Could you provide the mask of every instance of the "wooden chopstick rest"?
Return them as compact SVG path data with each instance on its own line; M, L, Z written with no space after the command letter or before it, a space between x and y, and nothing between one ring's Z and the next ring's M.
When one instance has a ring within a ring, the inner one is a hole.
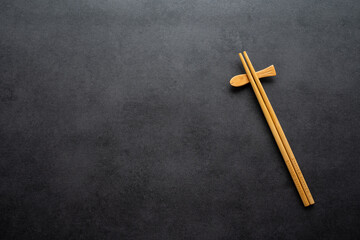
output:
M230 83L231 86L235 87L239 87L245 85L249 83L249 80L246 74L239 74L241 75L237 75L231 78ZM271 66L256 72L258 78L262 78L267 77L276 76L276 72L274 67L272 64Z

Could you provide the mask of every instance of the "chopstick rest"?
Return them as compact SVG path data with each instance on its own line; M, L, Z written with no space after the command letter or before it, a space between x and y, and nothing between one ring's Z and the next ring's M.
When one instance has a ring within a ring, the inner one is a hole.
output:
M245 85L249 83L249 80L246 74L240 74L242 75L237 75L231 78L230 83L231 86L235 87L239 87ZM262 78L267 77L276 76L276 72L274 67L272 64L271 66L256 72L258 78Z

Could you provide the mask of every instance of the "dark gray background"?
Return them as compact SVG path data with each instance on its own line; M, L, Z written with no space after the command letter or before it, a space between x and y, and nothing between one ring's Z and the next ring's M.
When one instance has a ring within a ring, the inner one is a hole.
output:
M3 0L0 4L0 207L1 239L355 239L359 238L359 133L360 1L206 1L135 1L131 0L85 1L47 1ZM278 75L262 81L316 201L314 207L304 208L250 86L234 89L229 86L231 76L244 72L237 53L246 49L257 70L275 64Z

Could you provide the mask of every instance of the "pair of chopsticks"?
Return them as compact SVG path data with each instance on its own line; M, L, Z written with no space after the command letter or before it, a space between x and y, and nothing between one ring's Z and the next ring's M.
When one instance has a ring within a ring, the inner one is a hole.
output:
M288 142L280 124L273 109L267 96L257 75L255 70L246 52L244 51L245 60L241 53L239 53L240 58L252 87L262 110L273 135L276 142L282 155L286 165L298 192L305 207L312 205L315 203L301 171L293 153Z

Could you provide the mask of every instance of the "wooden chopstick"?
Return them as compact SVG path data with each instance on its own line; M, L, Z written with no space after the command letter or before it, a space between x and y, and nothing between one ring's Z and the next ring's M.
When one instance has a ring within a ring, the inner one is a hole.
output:
M299 180L297 175L291 162L284 146L278 133L274 123L268 110L262 97L250 71L241 53L239 53L240 58L252 87L261 108L269 126L272 133L280 151L282 155L286 165L294 183L302 201L305 207L309 206L310 205L308 200Z
M307 184L294 155L286 137L271 104L260 81L250 60L246 52L247 51L244 51L244 55L247 63L254 78L256 84L264 101L273 121L282 141L288 155L297 175L308 200L310 205L314 204L315 202L312 196Z

